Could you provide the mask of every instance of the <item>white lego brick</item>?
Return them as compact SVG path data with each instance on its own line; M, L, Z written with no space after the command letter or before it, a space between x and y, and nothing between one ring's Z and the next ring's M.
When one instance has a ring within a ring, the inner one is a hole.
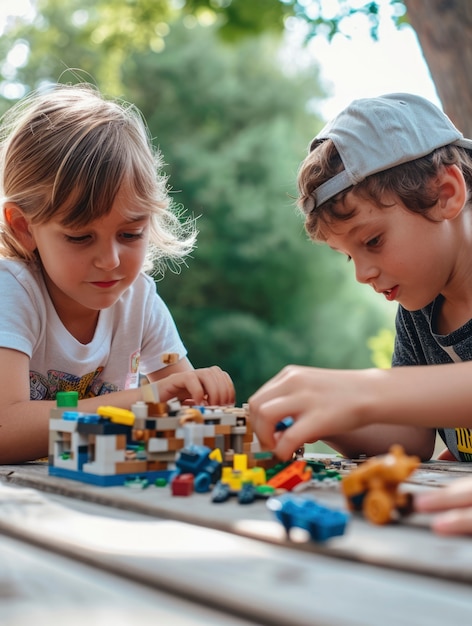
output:
M168 452L168 440L164 438L150 438L148 442L147 449L149 453L158 452Z
M179 418L175 416L169 417L156 417L154 418L152 417L148 419L155 419L155 429L159 431L170 430L176 430L179 426Z
M243 435L247 433L247 427L245 426L235 426L231 428L231 434L234 435Z
M97 435L95 439L95 457L97 460L102 459L113 463L120 462L125 460L125 449L117 449L117 439L118 435Z
M183 448L193 444L196 445L203 445L204 431L204 425L190 422L185 424L176 431L176 439L183 439Z
M131 410L135 416L136 419L141 418L147 418L148 416L148 406L145 401L138 401L131 406Z
M51 431L68 432L75 432L78 426L78 422L74 420L66 420L54 418L49 420L49 428Z

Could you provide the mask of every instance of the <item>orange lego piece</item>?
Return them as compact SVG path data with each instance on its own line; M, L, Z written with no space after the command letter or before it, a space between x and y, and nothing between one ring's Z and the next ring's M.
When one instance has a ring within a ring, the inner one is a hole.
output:
M281 488L291 491L297 484L310 480L312 475L311 469L306 469L306 461L302 460L296 460L274 476L266 483L275 488Z
M341 483L341 488L345 496L348 508L352 511L362 511L365 517L373 523L382 525L390 522L395 514L408 514L412 507L412 495L398 490L399 485L408 478L419 465L420 459L416 456L407 456L402 446L398 445L392 445L388 454L371 458L344 477Z

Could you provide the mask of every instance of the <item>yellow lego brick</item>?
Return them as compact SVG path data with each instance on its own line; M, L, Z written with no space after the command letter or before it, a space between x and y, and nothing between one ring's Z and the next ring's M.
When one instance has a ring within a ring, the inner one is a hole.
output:
M111 406L100 406L97 410L97 414L103 417L110 419L111 422L124 425L133 426L135 419L134 414L129 410Z
M247 468L247 456L244 454L239 454L235 453L233 459L233 469L236 471L245 471Z

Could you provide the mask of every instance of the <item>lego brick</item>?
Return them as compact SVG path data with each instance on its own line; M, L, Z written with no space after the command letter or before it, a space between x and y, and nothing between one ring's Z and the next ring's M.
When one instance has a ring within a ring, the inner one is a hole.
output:
M189 496L193 494L194 490L194 478L193 474L187 473L177 475L172 479L171 484L171 491L173 496Z
M144 419L148 417L148 404L143 401L138 401L131 406L131 410L133 413L135 417L135 426L136 424L136 420L140 419Z
M120 474L142 473L147 471L148 467L146 461L124 461L115 463L115 473Z
M75 480L86 483L104 487L111 486L123 486L127 478L138 477L148 478L149 482L153 482L158 479L164 479L169 480L174 471L166 470L151 471L144 474L127 474L95 475L80 471L75 471L49 466L48 470L50 475Z
M247 431L245 426L235 426L231 428L231 434L234 435L245 435Z
M148 442L147 450L150 452L165 452L169 450L169 443L167 439L163 438L151 438Z
M174 416L168 417L157 417L153 419L154 424L153 428L154 428L158 431L165 431L170 430L175 431L179 426L179 421L178 417Z
M147 458L148 462L151 461L174 462L175 460L176 454L173 450L168 452L148 452Z
M217 447L216 444L215 437L204 437L203 442L202 442L204 446L206 446L212 449Z
M55 418L49 420L49 429L54 431L63 432L73 432L77 431L79 422L75 421L64 420L61 418Z
M214 425L215 435L230 435L232 426L230 425L226 425L216 424Z
M120 424L116 424L106 421L97 424L87 423L82 423L78 422L77 429L80 432L84 434L110 435L119 434L125 434L127 435L131 433L131 428L132 427Z
M168 410L167 403L147 403L148 409L148 417L159 417L168 416Z

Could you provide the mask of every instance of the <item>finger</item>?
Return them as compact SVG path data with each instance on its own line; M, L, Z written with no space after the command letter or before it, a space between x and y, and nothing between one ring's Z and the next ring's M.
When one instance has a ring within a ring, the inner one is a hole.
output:
M305 410L312 404L306 394L297 394L277 397L260 406L257 412L253 416L251 404L249 406L249 411L255 432L263 448L274 450L279 458L286 459L299 447L309 440L310 431L316 423L316 418L313 409ZM294 424L281 433L278 433L277 437L274 436L277 428L277 424L287 417L292 417Z
M236 395L235 388L232 379L228 373L223 370L221 373L224 379L224 385L222 385L223 395L222 402L221 400L220 404L225 405L235 405Z
M207 399L209 404L222 405L220 406L234 404L235 396L235 391L233 383L229 374L217 366L212 366L208 372L208 387L205 381L205 386L207 393Z
M203 390L203 397L199 398L199 402L205 400L208 404L219 405L234 405L235 395L235 391L233 383L229 374L216 365L208 368L203 368L195 371Z
M472 479L467 478L465 479L459 479L450 485L441 489L422 493L416 495L414 501L415 510L422 512L433 512L443 510L472 506Z
M195 370L172 375L176 377L173 382L177 390L178 388L177 394L181 400L186 399L192 399L197 404L202 403L205 398L205 389L198 374L199 370Z
M253 394L249 399L249 404L252 405L254 414L257 415L261 406L267 402L279 396L287 395L294 390L294 386L293 373L296 367L292 366L286 366L276 375L268 381Z
M431 525L434 532L441 535L472 535L472 508L470 507L465 509L460 509L448 511L435 516Z
M290 409L290 403L284 398L279 397L261 404L255 403L251 397L249 401L249 418L259 442L264 449L272 450L275 446L274 434L276 430L277 423L289 416L286 411Z
M299 415L297 421L294 422L292 426L281 432L276 439L276 445L273 452L282 460L289 460L292 456L294 452L307 443L315 441L315 439L312 434L311 421L307 415Z

